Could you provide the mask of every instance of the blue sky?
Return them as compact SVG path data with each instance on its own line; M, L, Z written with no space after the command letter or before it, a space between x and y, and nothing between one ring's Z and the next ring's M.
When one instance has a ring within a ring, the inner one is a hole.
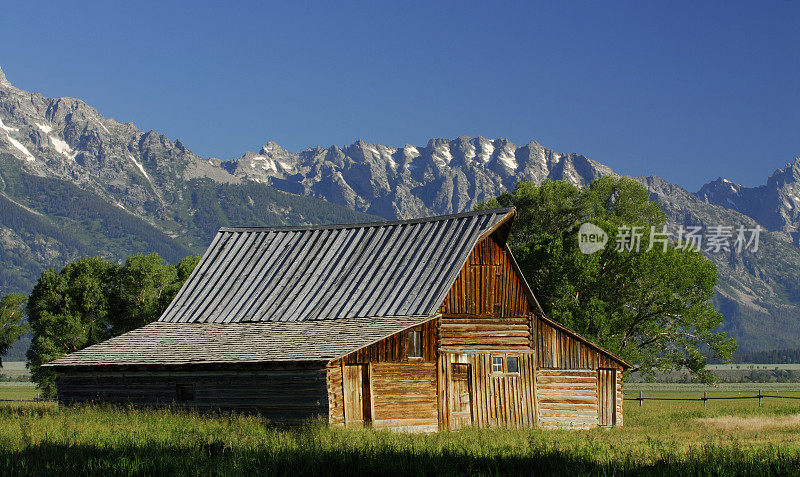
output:
M295 152L315 145L349 144L359 139L392 145L424 145L430 137L484 136L505 137L520 145L535 140L560 152L578 152L631 176L656 174L692 190L720 175L747 185L757 185L800 153L800 0L756 2L376 2L239 2L79 3L4 2L0 20L0 65L13 85L52 97L78 96L109 117L178 138L197 154L228 159L272 140Z

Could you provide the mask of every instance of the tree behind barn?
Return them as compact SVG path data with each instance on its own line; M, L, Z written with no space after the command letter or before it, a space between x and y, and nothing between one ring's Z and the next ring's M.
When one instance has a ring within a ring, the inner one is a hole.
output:
M24 320L24 309L27 299L25 296L17 293L11 293L0 298L0 357L4 356L9 349L27 330L27 326ZM2 366L2 360L0 360L0 366Z
M42 273L29 298L26 309L33 337L27 356L32 378L46 396L54 396L56 391L53 373L41 365L64 355L87 347L154 321L160 316L199 261L199 257L185 257L178 265L168 265L157 254L143 255L131 256L122 267L98 257L81 259L66 265L60 272L50 269Z
M651 225L660 231L665 222L664 214L657 203L649 200L646 189L632 179L603 177L582 190L564 181L546 182L539 186L529 182L520 182L512 193L506 193L480 207L516 206L517 214L509 243L545 314L619 354L646 374L685 368L706 381L713 377L704 370L707 352L722 361L729 361L736 346L734 340L715 330L723 318L710 304L717 278L715 266L697 251L679 250L670 243L665 253L660 242L649 251ZM590 222L608 232L609 240L604 249L589 255L582 253L578 245L578 229L583 222ZM615 250L619 227L642 226L644 231L639 252L619 252Z

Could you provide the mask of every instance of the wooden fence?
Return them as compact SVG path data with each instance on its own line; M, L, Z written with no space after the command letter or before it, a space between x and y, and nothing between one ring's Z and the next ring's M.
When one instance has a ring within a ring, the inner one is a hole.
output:
M707 391L704 392L702 397L695 398L685 397L644 397L642 391L639 391L639 396L631 398L626 397L624 400L631 401L638 401L640 407L642 406L644 401L702 401L705 407L710 400L729 400L752 399L758 399L758 404L760 408L762 405L762 399L766 398L787 399L793 399L800 400L800 396L787 396L764 394L759 390L757 395L753 396L723 396L709 397Z

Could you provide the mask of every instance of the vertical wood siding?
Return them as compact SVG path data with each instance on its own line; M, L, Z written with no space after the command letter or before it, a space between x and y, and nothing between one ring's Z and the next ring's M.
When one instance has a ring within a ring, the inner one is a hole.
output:
M437 325L436 320L431 320L425 323L390 336L378 342L347 355L343 359L346 364L354 364L388 362L417 362L419 358L408 358L408 331L421 331L422 349L422 361L435 363L437 354L436 342L437 338Z
M623 404L624 400L623 389L623 373L618 370L616 374L617 384L616 391L617 389L616 402L616 426L623 426Z
M450 414L454 391L453 386L452 363L468 364L470 368L472 386L470 399L472 408L472 425L479 427L511 427L515 428L534 427L536 420L536 411L533 386L535 371L533 353L526 353L497 351L482 353L442 353L439 362L439 381L440 423L444 427L454 427ZM514 356L519 358L519 374L492 373L491 356L498 356L506 352L505 357Z
M59 401L63 404L86 402L109 403L129 403L137 405L172 405L203 408L219 408L255 412L275 421L294 422L313 417L329 415L326 387L326 372L322 365L312 364L266 366L262 369L237 369L146 371L141 370L85 371L60 371L57 380ZM193 386L195 400L186 402L176 402L178 385Z
M541 320L535 320L536 333L538 342L537 359L539 368L568 369L586 369L610 368L622 370L621 366L614 360L599 351Z
M465 265L461 270L454 284L448 293L441 307L442 314L476 318L527 317L530 308L524 288L511 264L511 259L494 236L489 236L478 244L469 256Z

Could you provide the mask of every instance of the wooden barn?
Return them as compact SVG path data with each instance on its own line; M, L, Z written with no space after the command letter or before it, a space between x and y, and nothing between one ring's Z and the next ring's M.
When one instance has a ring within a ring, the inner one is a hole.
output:
M622 425L622 372L630 366L625 361L544 316L506 244L515 209L496 209L453 215L401 221L309 227L221 228L190 278L158 321L48 363L56 371L59 402L65 404L90 401L156 405L181 405L257 412L276 421L296 421L321 416L331 424L422 431L478 426L581 428Z

